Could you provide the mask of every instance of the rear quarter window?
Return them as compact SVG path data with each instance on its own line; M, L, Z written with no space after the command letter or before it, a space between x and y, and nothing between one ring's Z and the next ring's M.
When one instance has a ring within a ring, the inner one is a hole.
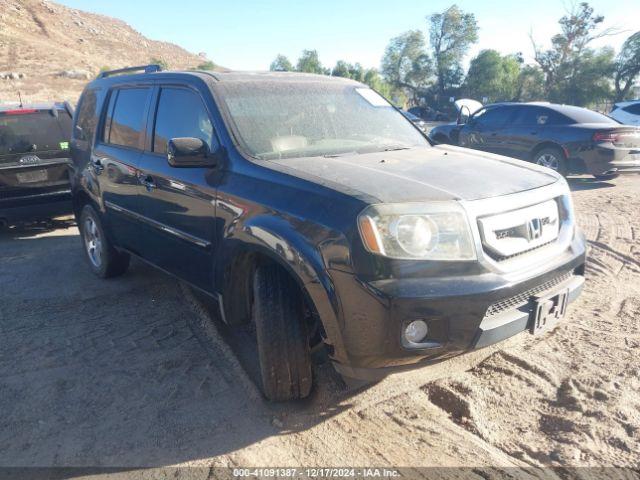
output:
M619 122L605 115L585 108L572 106L563 106L560 111L564 115L570 118L573 123L579 124L583 123L590 124L590 123L618 125Z

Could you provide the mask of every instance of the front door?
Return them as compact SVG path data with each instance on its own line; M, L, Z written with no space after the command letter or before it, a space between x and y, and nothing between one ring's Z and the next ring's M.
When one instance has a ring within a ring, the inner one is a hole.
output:
M513 111L512 106L507 106L498 105L484 108L480 110L472 116L470 120L462 129L460 133L460 146L481 150L492 153L501 154L506 154L505 145L505 127Z
M95 181L99 187L104 204L106 218L109 228L118 245L137 253L141 246L140 206L138 196L137 170L145 140L144 123L150 103L152 87L128 87L115 89L111 91L103 128L89 161L89 168Z
M142 210L146 220L146 227L149 233L143 256L161 268L207 291L211 291L213 287L213 258L215 223L215 193L219 171L215 168L177 168L170 166L167 160L167 143L171 138L192 137L203 139L212 150L216 148L217 142L210 115L200 94L194 89L176 86L164 86L157 89L154 104L156 108L150 123L150 139L139 163L139 190Z

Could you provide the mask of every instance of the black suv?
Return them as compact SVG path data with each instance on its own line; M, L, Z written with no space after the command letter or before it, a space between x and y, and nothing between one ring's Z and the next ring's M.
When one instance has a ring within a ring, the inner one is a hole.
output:
M530 161L553 169L564 175L575 173L588 173L599 179L613 178L621 174L640 174L640 128L620 124L617 120L591 110L574 106L532 102L534 103L506 103L487 105L468 118L463 113L457 124L442 125L431 130L430 136L435 142L457 145Z
M86 87L79 104L72 141L74 205L89 265L100 278L124 274L132 254L185 281L217 300L223 321L232 326L254 324L263 390L268 399L281 400L308 396L312 385L311 351L322 344L342 376L372 381L395 371L427 364L525 332L539 333L556 324L580 292L584 281L585 241L575 224L567 182L552 170L523 162L447 146L433 147L424 135L377 93L356 81L307 74L263 73L163 72L148 66L143 73L109 71Z
M0 106L0 227L18 221L52 217L71 213L71 192L69 182L69 169L70 163L69 145L73 112L68 102L47 104L10 106Z

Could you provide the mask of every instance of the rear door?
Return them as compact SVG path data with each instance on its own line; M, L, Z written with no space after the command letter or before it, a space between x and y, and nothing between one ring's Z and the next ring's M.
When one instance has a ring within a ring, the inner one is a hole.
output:
M505 128L505 140L504 149L505 155L525 160L531 160L531 155L535 147L544 141L551 138L555 138L554 130L561 126L571 123L570 119L555 111L545 107L533 105L523 105L515 108L515 113Z
M70 164L69 145L71 129L71 110L64 107L54 107L50 109L22 109L8 110L0 113L0 207L13 199L37 198L42 201L49 195L58 195L69 190L69 168Z
M95 183L99 186L100 194L104 203L106 220L118 245L137 253L143 243L141 236L142 231L140 206L138 196L138 181L137 170L146 137L144 127L151 99L152 85L133 85L114 88L110 91L99 134L89 162L89 167Z
M171 138L192 137L202 139L213 150L217 149L218 141L213 126L212 118L204 98L198 90L185 85L161 85L154 96L154 107L150 116L147 147L140 161L139 188L142 212L147 220L147 241L144 247L143 256L159 267L205 290L211 290L213 283L213 243L215 228L215 193L219 173L217 169L195 167L191 168L174 168L167 162L167 143Z

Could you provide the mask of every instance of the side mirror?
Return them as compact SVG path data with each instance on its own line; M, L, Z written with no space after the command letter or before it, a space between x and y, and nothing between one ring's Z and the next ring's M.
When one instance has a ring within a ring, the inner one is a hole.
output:
M167 160L170 166L178 168L193 167L213 167L217 165L217 155L211 153L209 147L206 142L198 138L185 137L169 139L167 147Z
M470 116L471 116L469 108L465 105L463 105L460 110L458 117L457 122L458 125L462 125L466 124L469 120Z

